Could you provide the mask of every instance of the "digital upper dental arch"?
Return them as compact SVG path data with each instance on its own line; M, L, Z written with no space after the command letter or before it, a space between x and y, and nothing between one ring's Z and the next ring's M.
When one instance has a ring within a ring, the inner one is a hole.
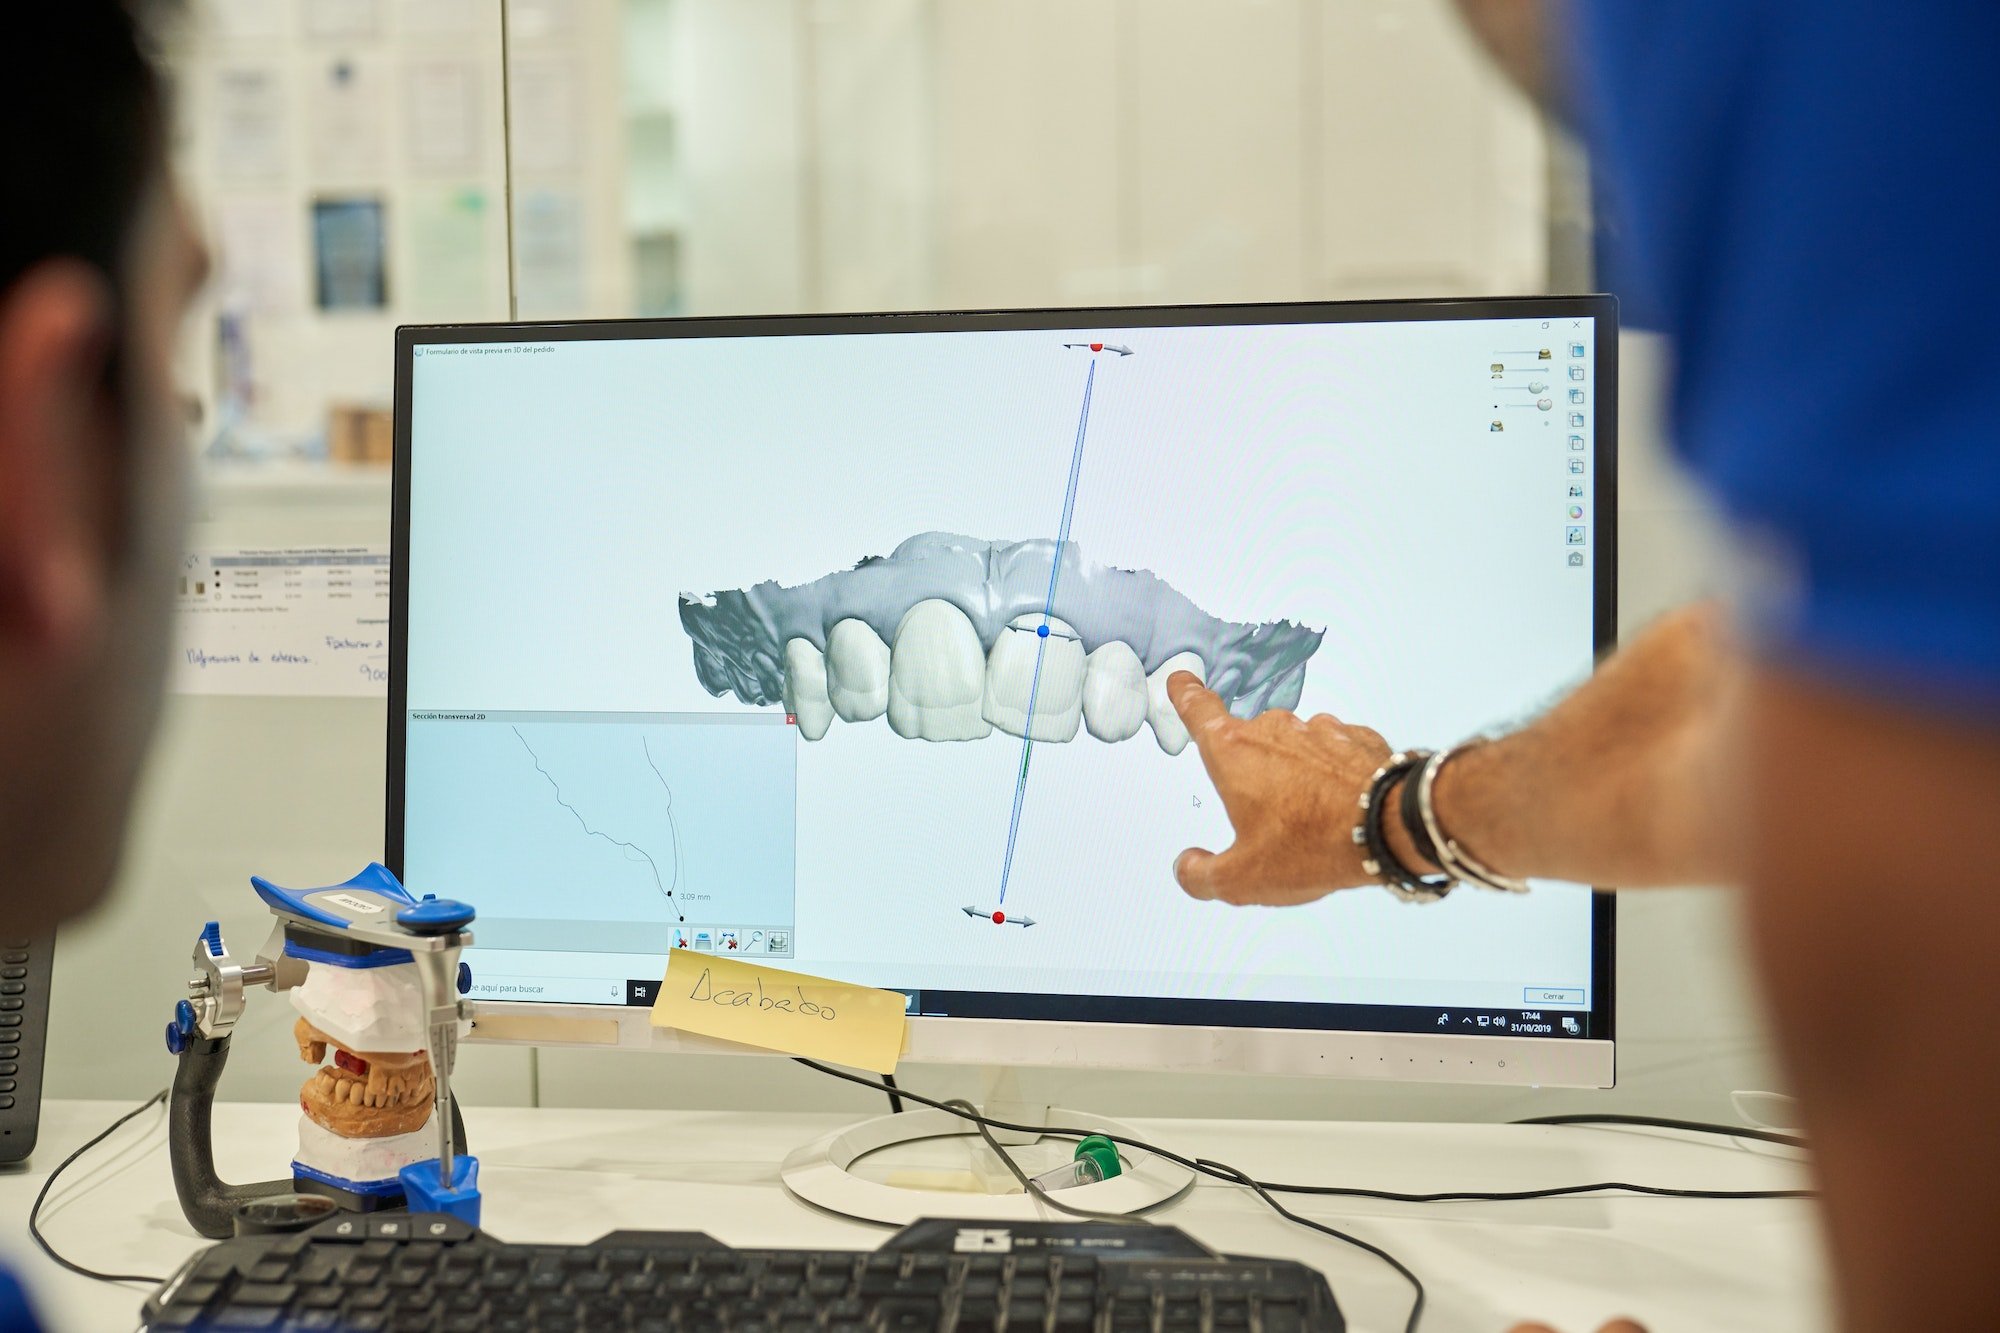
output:
M1174 671L1189 670L1215 691L1237 717L1298 705L1306 669L1325 633L1288 621L1243 625L1209 615L1151 571L1113 568L1086 560L1075 542L1041 538L1005 543L934 531L909 538L891 553L792 588L769 580L744 589L680 596L680 621L693 642L694 671L707 692L758 706L782 704L808 742L823 738L836 718L851 724L883 719L900 736L937 742L977 740L996 730L1037 742L1066 742L1083 730L1106 742L1127 740L1149 725L1162 751L1178 755L1190 738L1165 694L1165 680Z

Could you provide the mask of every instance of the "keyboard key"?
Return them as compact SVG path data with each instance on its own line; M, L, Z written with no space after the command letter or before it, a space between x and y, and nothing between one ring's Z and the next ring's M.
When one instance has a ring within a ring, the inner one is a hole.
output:
M9 1060L18 1060L20 1053L20 1049L18 1045L0 1045L0 1059Z
M11 1095L0 1094L0 1110L12 1109L16 1103L16 1098Z
M1064 1300L1057 1305L1055 1311L1055 1333L1087 1333L1094 1325L1095 1307L1088 1301Z
M170 1331L190 1328L203 1317L199 1308L187 1306L169 1306L147 1325L149 1330Z
M18 964L23 964L29 961L29 956L23 947L16 946L8 949L4 954L0 954L0 962L11 965Z
M214 1316L210 1326L220 1330L259 1330L275 1328L282 1317L277 1309L263 1308L229 1308Z
M0 1013L0 1028L17 1028L22 1025L23 1015L19 1013ZM19 1040L16 1035L13 1039Z
M1266 1300L1261 1309L1261 1326L1265 1333L1303 1333L1305 1324L1298 1306L1290 1303L1273 1303Z
M191 1281L183 1283L175 1292L171 1301L172 1305L198 1307L206 1305L215 1296L219 1289L219 1283L212 1281Z
M24 981L7 981L0 984L0 995L22 995L27 989Z
M22 966L8 966L0 969L0 979L9 980L16 980L25 978L28 970Z

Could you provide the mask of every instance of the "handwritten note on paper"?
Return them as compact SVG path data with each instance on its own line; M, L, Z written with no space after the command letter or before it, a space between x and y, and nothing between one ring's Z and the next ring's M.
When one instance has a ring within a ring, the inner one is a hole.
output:
M689 950L672 950L660 994L651 1011L651 1024L887 1074L894 1071L904 1040L906 998L900 993L829 980Z
M387 691L390 554L381 548L290 548L194 552L183 558L176 598L177 645L172 674L173 688L182 693L251 695L380 697Z

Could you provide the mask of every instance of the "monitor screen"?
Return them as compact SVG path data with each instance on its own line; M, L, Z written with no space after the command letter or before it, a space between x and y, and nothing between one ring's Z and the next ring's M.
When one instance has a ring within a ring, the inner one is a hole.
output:
M1162 687L1171 671L1193 669L1242 717L1273 707L1364 722L1398 745L1435 747L1519 722L1587 674L1612 629L1614 307L1607 297L1515 300L421 328L400 332L389 859L409 885L477 906L474 999L607 1006L651 1004L671 949L702 951L907 992L915 1016L1502 1035L1608 1036L1608 907L1583 886L1547 884L1522 897L1465 889L1427 906L1367 887L1283 911L1190 900L1171 875L1180 850L1229 844L1228 818Z

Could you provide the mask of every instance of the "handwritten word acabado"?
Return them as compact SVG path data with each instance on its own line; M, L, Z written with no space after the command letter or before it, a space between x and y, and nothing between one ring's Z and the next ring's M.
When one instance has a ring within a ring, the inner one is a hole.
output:
M791 987L797 998L766 995L762 979L758 977L755 994L747 990L714 989L709 970L704 968L689 996L690 1001L709 1003L726 1008L755 1008L763 1011L793 1013L831 1022L837 1017L834 1007L808 1000L799 986Z

